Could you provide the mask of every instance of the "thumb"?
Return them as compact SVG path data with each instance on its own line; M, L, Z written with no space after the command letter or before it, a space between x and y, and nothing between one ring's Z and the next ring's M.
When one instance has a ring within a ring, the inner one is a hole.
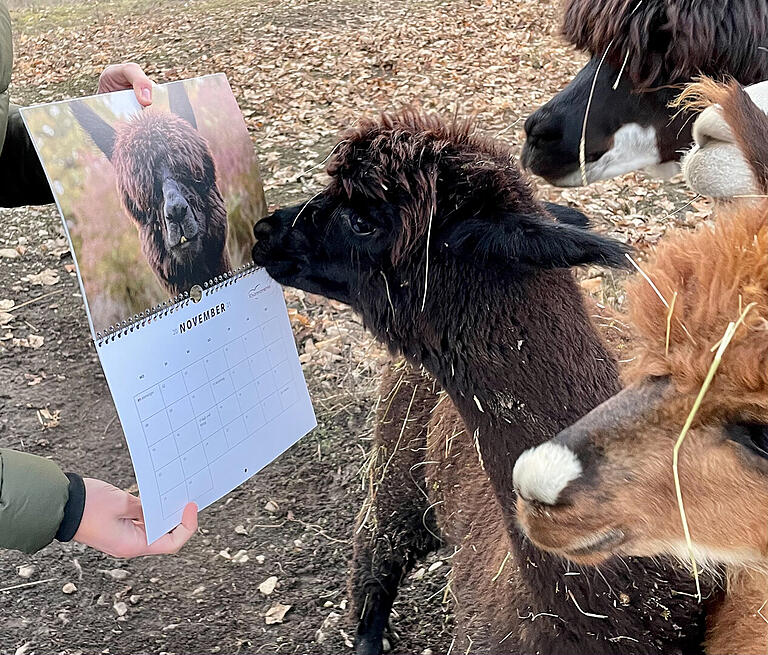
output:
M137 99L140 104L145 107L152 104L152 83L146 75L142 72L133 82L133 89Z

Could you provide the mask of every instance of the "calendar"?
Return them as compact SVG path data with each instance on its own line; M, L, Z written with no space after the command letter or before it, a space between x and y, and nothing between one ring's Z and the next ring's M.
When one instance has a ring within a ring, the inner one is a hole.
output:
M316 425L281 287L250 261L252 225L266 211L257 166L243 119L223 74L154 87L152 107L141 108L130 90L23 109L23 117L45 169L71 243L94 342L126 437L137 481L150 543L179 524L184 506L193 501L202 509L219 499L263 468Z

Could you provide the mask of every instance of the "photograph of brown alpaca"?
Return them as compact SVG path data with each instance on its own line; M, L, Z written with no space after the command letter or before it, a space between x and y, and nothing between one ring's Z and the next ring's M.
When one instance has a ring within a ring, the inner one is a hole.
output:
M72 106L73 115L116 169L118 187L124 209L135 223L139 233L142 251L157 278L170 295L175 296L227 272L232 268L226 251L227 219L224 201L217 185L215 164L206 140L198 132L194 114L182 82L167 85L171 113L144 112L114 126L110 125L84 103L75 101Z
M25 117L68 227L95 332L100 332L247 263L253 239L249 228L266 210L256 158L240 111L223 74L155 86L152 106L142 110L131 95L122 92L25 109Z

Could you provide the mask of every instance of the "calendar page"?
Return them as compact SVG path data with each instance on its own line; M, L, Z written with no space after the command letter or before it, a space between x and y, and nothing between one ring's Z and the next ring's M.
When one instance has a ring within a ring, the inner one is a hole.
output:
M198 303L190 301L136 330L99 346L98 351L127 439L138 482L149 540L157 539L180 522L183 506L193 500L202 509L252 476L316 425L280 286L259 268L205 295Z
M128 444L141 497L148 539L152 542L180 523L183 507L192 500L202 509L255 474L316 425L280 286L263 271L252 267L253 224L267 212L255 156L243 118L224 75L218 74L153 87L152 106L142 108L130 90L22 109L22 115L47 175L71 245L93 337Z

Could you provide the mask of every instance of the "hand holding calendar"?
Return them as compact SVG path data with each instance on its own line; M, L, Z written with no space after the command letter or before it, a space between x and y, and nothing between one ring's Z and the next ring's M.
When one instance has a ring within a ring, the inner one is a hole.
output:
M316 425L280 286L250 263L251 226L265 211L255 158L242 116L223 74L156 86L152 106L143 110L131 90L23 109L22 114L44 167L70 239L94 341L126 437L137 478L147 537L151 544L180 523L185 505L193 501L202 509L248 479Z

